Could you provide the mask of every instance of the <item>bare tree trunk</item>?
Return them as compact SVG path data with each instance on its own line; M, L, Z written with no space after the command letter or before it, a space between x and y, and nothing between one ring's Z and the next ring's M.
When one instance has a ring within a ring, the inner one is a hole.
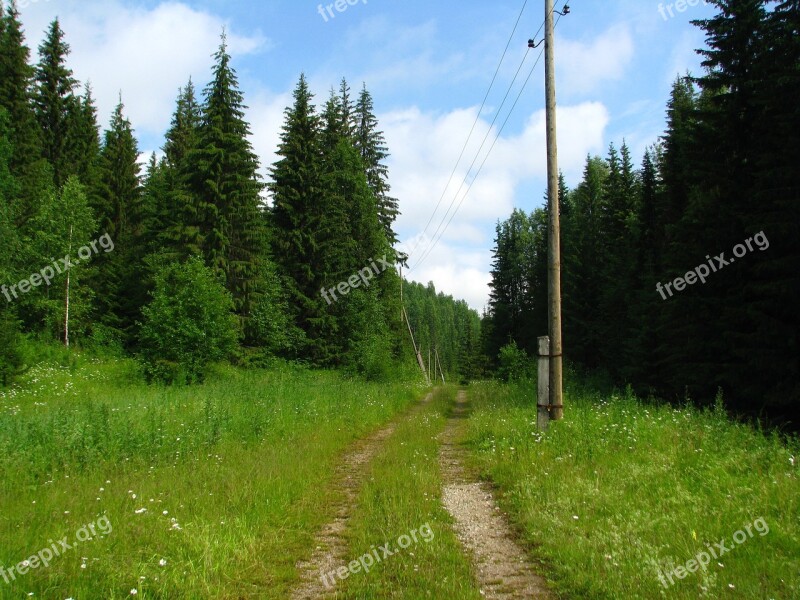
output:
M68 349L70 344L69 335L69 319L70 297L70 267L68 264L67 269L66 287L65 296L65 318L64 329L65 333L64 335L65 345ZM73 227L70 225L70 230L68 250L68 258L71 254L72 239L73 231Z

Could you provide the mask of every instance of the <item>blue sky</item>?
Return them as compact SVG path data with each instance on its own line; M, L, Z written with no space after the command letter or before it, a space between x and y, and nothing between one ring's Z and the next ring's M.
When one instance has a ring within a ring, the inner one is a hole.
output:
M457 191L487 132L489 139L475 165L479 167L540 51L531 52L502 112L500 104L527 49L527 40L541 27L545 0L529 0L500 72L452 184L444 190L480 107L524 0L463 0L453 3L412 0L355 0L340 13L332 3L297 0L190 0L179 2L108 0L18 0L29 46L35 53L49 21L59 15L72 51L69 64L79 81L91 81L99 103L101 125L106 125L120 92L144 154L160 150L179 87L191 76L199 88L205 86L223 25L228 31L230 48L249 110L254 146L265 167L273 162L284 111L301 72L305 72L320 104L344 76L356 91L364 82L370 91L392 155L389 161L391 182L403 213L395 226L407 250L412 250L410 278L427 283L482 310L486 303L495 223L516 207L529 211L541 205L545 186L543 65L540 61L469 195ZM605 3L574 0L570 15L561 19L556 31L559 162L570 186L578 183L587 153L605 155L608 145L626 139L638 164L644 151L664 130L665 102L676 75L701 70L694 49L703 46L703 34L688 21L713 14L702 0L675 3L625 0ZM426 260L415 267L453 199L462 206ZM426 232L435 205L443 197L443 203Z

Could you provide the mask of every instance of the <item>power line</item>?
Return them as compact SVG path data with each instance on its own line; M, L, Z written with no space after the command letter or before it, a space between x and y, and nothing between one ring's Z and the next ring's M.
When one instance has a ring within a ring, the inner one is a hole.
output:
M520 91L495 138L489 150L485 156L479 168L473 177L464 194L443 229L441 229L453 205L458 198L458 194L461 190L469 177L472 168L477 161L484 144L482 144L476 155L475 159L462 182L440 224L426 248L423 252L421 257L409 270L417 269L430 255L443 236L458 211L465 200L486 163L510 118L523 93L544 53L544 49L542 49L539 54ZM493 121L484 139L484 143L488 137L500 111L498 109L498 114ZM512 82L506 95L506 98L510 92L517 75ZM534 36L535 38L544 26L544 22ZM562 15L560 13L555 25L557 25Z
M511 91L527 59L530 49L528 49L523 58L495 115L477 151L473 160L468 169L447 210L441 220L436 230L433 234L432 239L436 238L449 214L452 209L459 194L463 188L479 157L492 131L492 129L500 116ZM429 247L431 242L427 242ZM414 266L409 269L413 270Z
M435 247L441 239L472 188L475 182L482 171L491 153L500 137L525 89L525 88L541 58L542 54L541 52L528 75L512 107L483 160L467 189L438 238L435 237L428 249L413 267L417 269L429 257Z
M529 0L525 0L519 14L490 84L482 102L478 112L463 146L458 159L429 220L422 231L420 239L409 253L409 257L416 252L424 236L432 222L438 210L455 175L467 148L493 87L499 73L526 7ZM544 22L539 30L544 26Z

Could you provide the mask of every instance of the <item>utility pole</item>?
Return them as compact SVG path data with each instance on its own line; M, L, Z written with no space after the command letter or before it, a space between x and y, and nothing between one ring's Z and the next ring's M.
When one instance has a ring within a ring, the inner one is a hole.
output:
M413 333L411 326L410 321L404 307L402 309L405 320L408 326L408 330L410 335L416 358L417 358L418 364L422 372L425 377L427 385L430 385L430 380L427 373L425 368L424 363L421 352L421 347L418 351L414 338Z
M550 388L549 392L550 416L553 421L563 419L562 368L561 280L560 250L559 177L557 153L555 69L554 32L554 0L545 0L545 33L546 117L548 184L549 226L548 271L549 275L548 296L548 306L550 349ZM563 14L568 14L569 8L565 5Z
M438 365L439 373L440 373L443 385L446 383L443 371L439 357L438 352L438 348L435 348L436 360L436 364Z

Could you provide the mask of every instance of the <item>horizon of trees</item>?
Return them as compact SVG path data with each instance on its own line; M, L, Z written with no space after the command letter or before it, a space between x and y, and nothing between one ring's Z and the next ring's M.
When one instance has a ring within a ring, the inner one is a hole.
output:
M712 18L692 22L706 33L706 47L699 50L706 72L701 77L678 77L667 105L667 129L660 141L647 150L637 170L627 144L609 146L607 157L588 156L581 182L571 191L561 179L563 331L565 358L582 367L605 370L616 383L631 383L638 392L681 402L688 397L702 405L711 404L721 388L726 405L738 412L795 419L800 418L800 316L795 307L800 294L800 84L800 5L796 1L712 0L720 12ZM512 341L529 356L537 355L536 339L547 334L547 213L542 207L529 214L519 210L497 225L490 306L485 319L486 350L496 365L501 348ZM751 253L670 297L658 292L657 284L673 281L722 252L732 258L732 248L763 231L770 249Z
M188 380L196 380L202 365L192 353L204 336L198 323L231 324L232 331L214 331L219 346L197 355L217 358L236 340L234 358L242 364L265 364L276 356L320 367L341 368L374 378L389 377L403 365L416 364L405 325L400 320L400 276L391 268L329 306L320 292L352 276L378 258L404 263L393 227L400 210L392 195L386 163L389 152L365 84L354 96L344 78L319 109L302 74L284 116L277 161L269 167L270 181L264 181L251 142L243 97L223 32L208 85L199 92L191 80L180 90L160 159L154 154L143 168L135 134L121 98L102 134L90 85L81 87L68 65L70 49L57 18L51 23L33 64L14 1L0 5L0 237L0 282L14 284L105 233L114 241L115 250L73 267L10 303L0 301L0 384L6 384L23 362L16 349L18 334L25 333L52 340L65 340L67 324L71 339L79 344L115 348L151 361L150 373L173 374L183 369ZM445 370L459 377L479 363L478 314L450 298L405 282L411 302L408 306L425 340L438 347ZM193 293L185 293L186 279L176 264L197 275ZM227 306L235 317L232 322L219 314Z

